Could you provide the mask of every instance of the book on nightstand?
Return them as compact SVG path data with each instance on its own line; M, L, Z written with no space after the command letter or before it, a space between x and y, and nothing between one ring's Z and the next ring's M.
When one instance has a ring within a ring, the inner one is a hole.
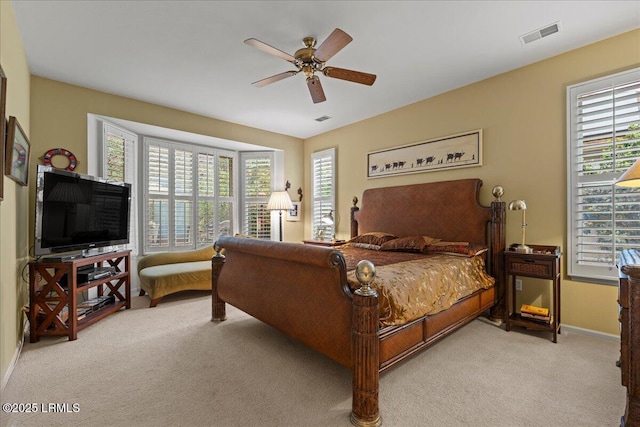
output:
M548 308L538 307L533 305L523 304L520 309L521 313L526 313L535 315L540 316L549 316L549 310Z
M531 320L544 323L551 323L552 319L552 316L540 316L527 313L521 313L521 317L524 319Z

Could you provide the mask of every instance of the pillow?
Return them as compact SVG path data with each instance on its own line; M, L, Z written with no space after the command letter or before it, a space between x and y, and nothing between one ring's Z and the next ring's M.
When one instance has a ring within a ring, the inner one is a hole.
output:
M380 232L369 232L356 236L349 241L349 243L360 244L364 244L380 246L386 242L397 238L398 237L390 233Z
M475 244L471 244L468 242L444 242L440 241L430 245L426 249L425 253L438 253L472 257L481 254L489 250L486 246Z
M416 252L423 252L429 245L440 241L441 240L427 236L409 236L407 237L402 237L392 240L386 242L381 245L380 250L385 251Z

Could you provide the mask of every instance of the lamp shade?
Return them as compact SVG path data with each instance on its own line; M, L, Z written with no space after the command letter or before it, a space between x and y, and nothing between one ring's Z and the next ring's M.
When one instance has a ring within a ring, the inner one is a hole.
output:
M509 207L509 210L525 210L527 209L526 202L523 200L514 200L509 203L508 209Z
M333 210L332 210L327 214L325 214L322 218L322 222L329 225L333 225L335 221L333 216L332 214Z
M294 208L291 200L289 194L285 191L275 191L271 193L271 195L267 207L268 210L290 210Z
M640 187L640 158L634 162L634 163L615 183L616 186L625 187Z

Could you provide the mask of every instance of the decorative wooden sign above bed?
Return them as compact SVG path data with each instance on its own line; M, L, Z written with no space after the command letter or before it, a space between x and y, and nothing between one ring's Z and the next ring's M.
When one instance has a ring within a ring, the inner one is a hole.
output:
M440 138L367 153L367 178L376 178L413 173L428 172L452 168L482 166L482 129L472 131Z

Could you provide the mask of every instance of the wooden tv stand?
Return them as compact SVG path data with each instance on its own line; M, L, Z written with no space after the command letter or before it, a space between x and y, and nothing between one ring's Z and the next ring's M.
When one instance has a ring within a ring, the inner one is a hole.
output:
M71 340L76 340L79 331L116 312L123 308L129 309L131 305L130 274L130 250L107 253L68 261L53 261L45 259L29 262L29 291L30 301L29 310L30 332L30 343L38 342L42 335L66 335ZM78 318L78 293L97 287L98 296L114 295L116 301ZM87 282L78 283L78 268L90 266L103 267L110 266L115 268L115 273L105 277Z

